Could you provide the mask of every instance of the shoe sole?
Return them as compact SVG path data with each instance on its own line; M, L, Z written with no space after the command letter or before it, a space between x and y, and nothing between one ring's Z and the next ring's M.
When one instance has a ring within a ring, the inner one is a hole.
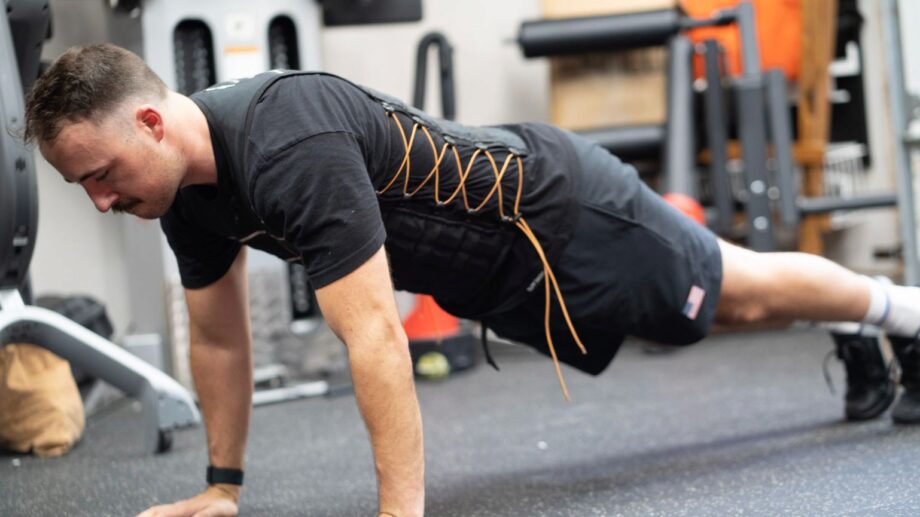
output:
M896 413L898 406L892 413L892 419L895 424L903 425L920 424L920 414L916 414L913 418L909 417L899 416ZM916 411L913 412L917 413Z
M847 421L862 421L871 420L877 418L887 410L892 404L896 397L896 391L894 383L888 383L885 397L869 410L858 414L846 414ZM914 423L917 421L908 421L899 422L902 423Z
M914 425L920 423L920 418L914 419L909 419L894 417L892 419L893 423L900 425Z

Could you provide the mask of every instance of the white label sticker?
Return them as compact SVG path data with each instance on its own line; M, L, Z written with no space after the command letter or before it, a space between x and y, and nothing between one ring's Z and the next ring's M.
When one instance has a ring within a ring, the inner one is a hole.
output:
M224 49L224 70L227 75L233 77L247 77L255 75L266 70L267 66L265 62L265 58L258 47L228 47Z
M239 13L232 13L225 16L225 29L227 40L238 43L243 42L252 42L256 36L256 32L255 28L256 24L253 16L249 14Z

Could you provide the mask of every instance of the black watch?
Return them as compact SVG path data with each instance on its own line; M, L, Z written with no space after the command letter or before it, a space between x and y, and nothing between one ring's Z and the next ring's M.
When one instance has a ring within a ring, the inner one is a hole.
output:
M237 469L221 468L212 466L208 466L206 479L208 484L228 484L241 486L243 483L244 474L243 470Z

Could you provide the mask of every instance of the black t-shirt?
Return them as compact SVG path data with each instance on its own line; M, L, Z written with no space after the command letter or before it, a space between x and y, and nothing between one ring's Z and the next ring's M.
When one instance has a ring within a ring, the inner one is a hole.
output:
M318 73L269 73L211 88L191 96L207 117L217 163L218 185L183 187L161 223L178 261L182 283L187 288L205 287L225 274L242 244L265 250L285 260L303 262L314 288L322 287L352 272L386 243L396 287L434 295L445 308L466 318L506 309L533 289L543 267L533 247L511 220L499 217L495 170L509 163L500 188L505 216L512 215L518 183L517 156L524 169L520 211L553 261L571 233L577 172L569 139L559 130L539 123L476 129L432 118L388 97L335 76ZM441 203L436 202L433 169L440 156L437 188ZM493 198L473 214L466 206L475 207L491 193ZM414 192L427 176L428 182L411 197L403 192ZM465 189L457 191L463 174ZM451 203L443 203L456 191Z

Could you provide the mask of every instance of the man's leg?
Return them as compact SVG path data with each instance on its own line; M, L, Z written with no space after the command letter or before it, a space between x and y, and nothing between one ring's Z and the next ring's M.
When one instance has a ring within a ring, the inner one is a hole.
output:
M723 264L722 293L716 309L715 322L718 326L743 329L752 326L767 326L784 325L796 320L815 321L862 321L869 308L871 295L870 280L819 256L801 253L758 253L719 240Z
M714 324L719 328L740 329L788 324L793 321L868 322L882 326L888 333L902 368L902 382L906 392L892 414L897 422L920 422L920 348L917 337L920 326L920 289L886 285L858 274L821 257L800 253L758 253L720 241L723 264L722 294L717 305ZM866 364L861 373L869 377L855 380L869 383L856 386L858 393L848 393L848 404L851 396L860 398L863 406L886 409L891 397L890 388L878 364ZM848 358L848 374L861 371L859 362L880 362L882 356L869 348L870 343L851 340L846 343L854 355ZM864 418L876 416L880 411L866 410Z

